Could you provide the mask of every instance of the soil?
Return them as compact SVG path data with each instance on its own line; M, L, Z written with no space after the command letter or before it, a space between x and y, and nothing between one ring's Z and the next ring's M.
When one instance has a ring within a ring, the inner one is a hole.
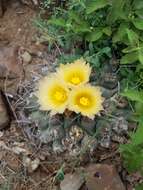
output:
M123 169L120 156L117 152L118 147L118 143L113 143L109 149L100 148L96 153L92 155L91 159L89 155L83 155L79 159L80 163L75 159L69 159L69 155L60 155L59 157L51 155L49 153L46 146L41 147L39 142L33 143L35 141L29 139L23 128L21 124L16 122L15 117L14 111L19 108L17 102L13 104L15 108L11 110L12 114L10 116L12 121L10 125L5 129L0 131L0 190L6 189L15 190L53 190L55 184L58 186L55 176L57 172L64 163L66 163L65 172L75 171L79 166L83 166L91 161L115 165L120 176L124 182L127 190L131 190L132 186L135 182L140 180L140 175L136 175L136 179L132 176L129 175L131 183L127 182L126 178L127 172ZM20 1L14 0L8 2L4 15L0 19L0 47L18 47L20 56L26 51L32 56L32 60L29 61L29 63L22 62L24 70L24 76L23 81L25 82L30 81L31 77L31 73L36 73L36 76L38 76L38 65L48 65L48 68L51 68L51 64L55 61L58 49L56 49L51 53L47 53L47 48L44 44L39 44L37 37L39 35L37 30L34 26L33 21L36 17L39 10L32 9L29 7L20 3ZM9 97L12 94L10 91Z
M34 39L35 31L36 31L34 27L33 26L32 21L35 17L36 16L36 12L30 8L19 3L21 2L18 1L10 1L7 5L7 7L3 17L0 18L0 44L4 43L6 44L10 43L10 44L22 46L26 47L30 47L32 44Z

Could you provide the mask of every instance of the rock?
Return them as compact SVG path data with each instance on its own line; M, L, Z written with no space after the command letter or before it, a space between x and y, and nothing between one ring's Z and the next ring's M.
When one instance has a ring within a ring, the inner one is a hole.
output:
M11 94L15 94L17 91L19 84L22 79L23 75L23 67L20 63L18 52L18 47L16 46L0 46L0 89L2 89L7 93Z
M7 111L6 106L3 100L3 97L0 91L0 130L3 129L8 126L8 125L10 121L10 119Z
M91 190L125 190L125 188L114 166L113 165L101 164L91 164L85 169L86 183L88 189Z
M20 0L22 4L23 2L24 5L31 6L29 7L33 8L33 6L38 6L40 4L39 1L40 0Z
M21 56L23 60L23 62L27 64L31 62L32 58L32 57L29 52L25 51Z
M3 13L3 9L2 0L0 0L0 17L2 17Z
M16 46L9 46L7 47L3 46L5 47L0 47L0 78L5 78L7 76L9 78L16 78L22 75L23 72L22 65L18 64L18 47Z
M33 160L32 160L28 157L24 157L23 160L23 164L27 169L29 173L31 173L36 170L39 166L40 162L41 161L37 158Z
M80 190L81 187L84 183L84 178L78 173L75 173L71 174L66 174L64 179L61 183L60 185L61 189L62 190Z

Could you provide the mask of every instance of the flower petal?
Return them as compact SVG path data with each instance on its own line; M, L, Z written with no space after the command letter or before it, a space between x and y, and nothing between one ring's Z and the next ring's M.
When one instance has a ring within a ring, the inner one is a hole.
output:
M69 63L65 65L61 65L60 68L57 69L57 73L59 74L60 78L62 78L64 82L65 82L69 85L68 86L72 88L72 87L79 86L79 85L87 83L89 80L90 75L91 71L91 69L88 63L86 65L86 61L85 60L81 58L70 64Z
M102 105L103 101L103 99L101 95L101 92L99 87L95 87L88 84L87 84L83 86L81 86L76 88L71 91L69 105L69 109L76 112L76 113L80 113L85 116L89 116L88 117L93 119L95 115L96 114L97 114L103 109Z
M38 87L38 91L36 95L37 95L39 104L40 104L42 110L48 110L53 112L54 113L63 113L65 110L67 106L68 102L69 91L66 85L62 82L60 80L57 75L58 74L52 74L51 76L47 77L46 77L39 82Z

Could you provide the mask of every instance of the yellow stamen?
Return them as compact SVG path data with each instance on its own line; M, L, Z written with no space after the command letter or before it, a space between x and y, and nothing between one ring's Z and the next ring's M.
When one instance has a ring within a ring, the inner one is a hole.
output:
M64 101L65 99L65 94L63 92L57 91L56 91L54 96L57 101Z
M89 99L85 97L81 97L80 100L80 104L84 106L88 106L89 104Z
M75 85L79 84L81 81L79 77L73 77L71 80L71 82Z

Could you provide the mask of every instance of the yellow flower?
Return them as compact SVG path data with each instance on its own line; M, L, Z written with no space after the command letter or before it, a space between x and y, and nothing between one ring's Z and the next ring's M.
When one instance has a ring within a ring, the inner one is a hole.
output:
M61 81L57 76L55 73L49 77L46 77L39 82L37 95L39 104L40 104L41 108L41 110L50 110L51 112L51 114L62 113L64 112L67 106L68 102L69 91L65 84L61 82Z
M76 112L77 113L81 113L81 114L90 118L93 119L95 115L96 114L103 109L102 105L103 101L103 99L101 95L101 92L99 87L95 87L88 84L87 84L83 86L81 86L76 88L71 91L69 105L69 109Z
M72 87L87 83L89 80L90 75L91 71L91 69L88 63L87 65L85 60L81 58L70 64L66 64L66 65L61 64L60 68L57 69L57 73L59 74L60 78L61 78L67 83L69 87Z

